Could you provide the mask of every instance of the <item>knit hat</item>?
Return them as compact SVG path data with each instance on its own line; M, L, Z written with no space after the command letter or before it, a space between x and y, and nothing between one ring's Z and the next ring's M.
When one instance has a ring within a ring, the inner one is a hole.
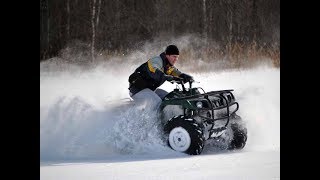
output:
M166 55L179 55L179 48L178 50L177 46L173 45L169 45L169 47L168 45L165 51Z

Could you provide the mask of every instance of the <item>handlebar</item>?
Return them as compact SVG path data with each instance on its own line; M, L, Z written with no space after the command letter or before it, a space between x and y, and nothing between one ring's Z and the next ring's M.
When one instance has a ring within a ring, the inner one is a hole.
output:
M195 82L194 79L190 79L189 81L185 82L184 83L184 79L179 77L174 77L174 79L170 81L173 85L173 83L181 84L182 88L185 93L186 89L184 85L185 83L189 83L189 89L193 88L192 87L192 83Z
M176 77L174 75L173 80L169 81L172 83L183 84L183 78L177 77Z

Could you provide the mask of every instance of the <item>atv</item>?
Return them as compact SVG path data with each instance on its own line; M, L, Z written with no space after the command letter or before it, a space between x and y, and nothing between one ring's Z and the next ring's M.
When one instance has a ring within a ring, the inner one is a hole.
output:
M218 142L223 142L225 149L231 150L244 148L247 138L247 130L243 121L236 113L239 108L239 103L236 101L231 89L216 91L206 92L200 87L192 87L194 80L186 82L179 78L176 78L170 82L176 84L176 88L171 92L166 95L163 99L159 109L159 117L163 125L164 129L166 140L171 148L176 151L192 155L197 155L201 154L206 141L211 140ZM184 85L188 83L189 85L189 89Z

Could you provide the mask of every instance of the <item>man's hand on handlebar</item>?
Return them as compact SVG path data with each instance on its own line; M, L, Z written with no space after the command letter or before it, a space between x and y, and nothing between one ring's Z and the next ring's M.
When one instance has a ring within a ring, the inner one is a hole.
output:
M183 79L179 77L173 76L173 81L180 82L184 81L183 80Z
M181 77L183 79L183 83L191 82L195 82L194 81L193 77L187 74L183 73L180 75L180 79Z
M175 82L180 83L178 82L183 82L183 79L179 77L169 75L165 75L165 79L170 82Z

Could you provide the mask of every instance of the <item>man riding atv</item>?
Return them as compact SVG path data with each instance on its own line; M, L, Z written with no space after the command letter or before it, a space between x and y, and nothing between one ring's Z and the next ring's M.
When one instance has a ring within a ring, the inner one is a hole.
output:
M179 56L179 49L174 45L169 45L164 52L157 56L152 58L136 69L134 73L130 75L129 79L130 87L129 85L130 95L137 104L142 104L144 108L149 108L152 112L157 111L160 123L163 127L165 140L172 149L176 151L194 155L201 154L206 142L212 142L222 149L241 149L245 146L247 139L247 130L244 121L235 113L239 110L239 105L234 96L231 89L206 92L200 87L191 87L194 81L192 76L181 72L174 66ZM157 88L166 81L181 85L182 89L178 86L169 93L161 89ZM183 84L189 83L189 89Z
M170 45L166 47L165 52L163 52L158 56L153 57L146 62L139 66L129 77L129 95L136 101L142 100L151 95L153 100L158 101L154 104L159 104L161 101L168 93L167 91L157 88L160 86L166 81L171 81L175 79L181 79L185 82L193 81L193 77L187 74L180 72L174 65L179 57L179 49L174 45Z

